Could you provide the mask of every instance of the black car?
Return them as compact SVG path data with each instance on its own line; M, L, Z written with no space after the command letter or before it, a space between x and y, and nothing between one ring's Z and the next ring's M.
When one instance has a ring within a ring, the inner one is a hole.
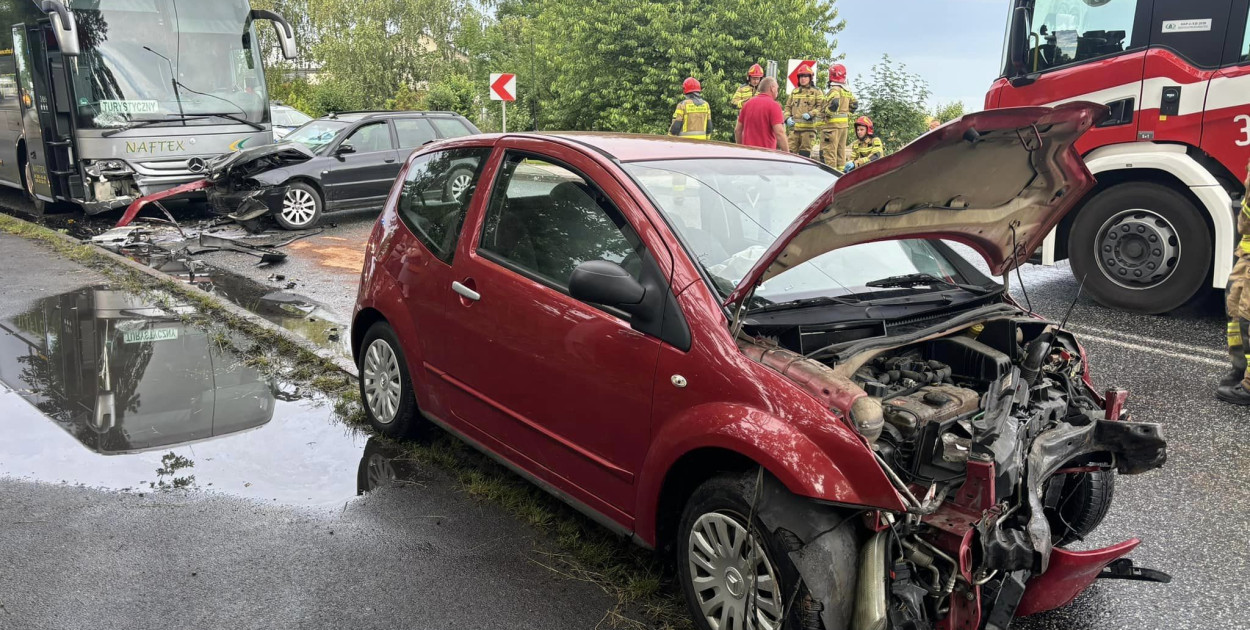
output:
M210 202L221 212L251 215L268 209L281 227L292 230L309 228L318 222L323 211L381 208L409 152L432 141L481 133L469 120L452 112L341 112L313 120L287 135L281 144L258 147L223 156L209 166L209 180L215 184L208 192ZM471 183L472 170L465 170L462 174L452 173L446 184L448 197L456 196Z

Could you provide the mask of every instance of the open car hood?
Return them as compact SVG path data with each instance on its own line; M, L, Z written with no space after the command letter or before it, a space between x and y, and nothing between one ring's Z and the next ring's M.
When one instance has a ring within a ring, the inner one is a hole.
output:
M741 301L760 283L834 249L867 242L905 238L939 238L961 242L979 251L996 276L1029 258L1049 232L1095 182L1074 146L1080 135L1107 116L1107 107L1089 102L1075 102L1053 107L1008 108L970 114L928 133L892 155L855 170L839 179L789 225L725 300L726 306Z

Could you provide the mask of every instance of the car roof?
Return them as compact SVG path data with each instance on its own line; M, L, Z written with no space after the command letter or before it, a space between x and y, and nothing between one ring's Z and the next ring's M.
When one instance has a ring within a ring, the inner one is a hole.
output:
M593 132L555 132L550 133L506 134L510 136L522 136L556 138L591 148L620 162L678 159L762 159L800 163L814 163L808 159L789 153L721 142L685 139L660 135Z
M458 113L446 111L352 111L348 112L332 112L322 117L349 122L353 122L366 119L383 118L414 117L441 117L462 118Z

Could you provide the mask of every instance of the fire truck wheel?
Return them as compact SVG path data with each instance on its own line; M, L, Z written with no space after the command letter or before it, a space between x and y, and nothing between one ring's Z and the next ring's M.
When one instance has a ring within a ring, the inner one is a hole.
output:
M1069 233L1068 255L1076 279L1085 278L1085 290L1101 304L1118 309L1149 314L1163 313L1179 307L1208 286L1212 257L1212 236L1199 208L1173 189L1152 183L1128 183L1109 188L1099 193L1079 210Z

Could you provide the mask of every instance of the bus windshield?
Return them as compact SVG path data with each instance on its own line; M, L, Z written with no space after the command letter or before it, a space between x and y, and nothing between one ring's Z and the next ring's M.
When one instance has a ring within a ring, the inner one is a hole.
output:
M221 124L229 121L212 115L222 114L256 123L269 122L269 107L258 42L250 20L250 8L248 0L73 0L72 5L79 32L81 54L72 66L80 128L117 128L134 122L168 119L171 125Z

